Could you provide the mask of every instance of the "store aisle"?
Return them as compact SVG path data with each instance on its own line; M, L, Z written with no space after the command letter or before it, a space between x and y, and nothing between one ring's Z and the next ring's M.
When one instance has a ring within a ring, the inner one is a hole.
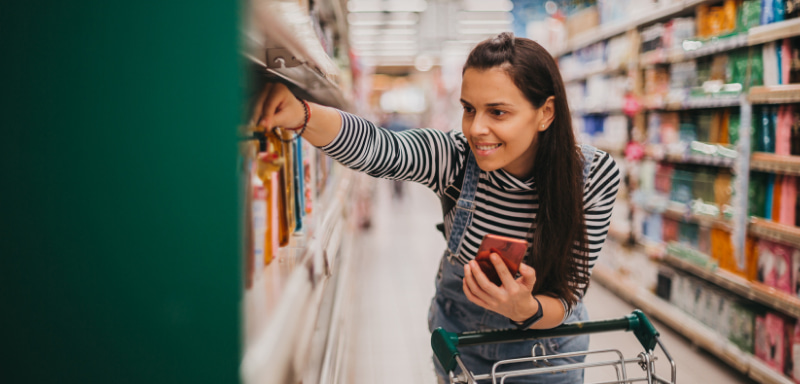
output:
M347 348L345 374L348 383L358 384L365 383L435 383L426 319L428 306L434 291L433 282L441 253L446 244L434 227L441 217L439 203L434 194L420 185L405 183L403 199L393 199L390 181L377 180L372 228L358 236L353 275L358 279L347 316L350 338ZM750 383L748 379L712 356L691 346L685 339L656 322L663 340L677 361L679 378L682 383ZM634 309L598 284L593 284L585 301L593 319L621 317L629 313ZM628 357L635 356L641 349L633 336L619 333L593 335L591 349L618 348ZM608 371L587 371L587 382L610 379ZM663 360L658 366L660 373L666 374ZM629 367L631 374L641 372L635 367Z

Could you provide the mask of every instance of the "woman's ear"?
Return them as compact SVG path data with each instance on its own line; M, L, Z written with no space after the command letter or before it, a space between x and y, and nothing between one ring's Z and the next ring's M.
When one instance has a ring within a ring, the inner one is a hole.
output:
M541 114L542 112L541 123L538 128L540 132L548 129L552 123L554 119L555 115L555 97L550 95L546 100L540 109Z

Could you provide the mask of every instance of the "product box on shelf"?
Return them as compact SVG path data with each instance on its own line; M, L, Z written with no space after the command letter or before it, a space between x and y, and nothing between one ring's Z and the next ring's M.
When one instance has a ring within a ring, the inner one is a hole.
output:
M660 193L666 195L670 195L672 188L672 181L674 170L674 166L670 164L666 163L659 163L656 170L655 179L655 189Z
M755 320L756 314L761 312L759 308L736 301L730 303L728 322L729 321L730 327L729 340L736 345L742 350L749 353L753 353L754 347Z
M758 281L763 283L768 286L790 294L794 292L792 272L793 272L792 261L794 249L789 246L768 241L761 239L758 243Z
M768 174L760 172L751 172L750 181L748 188L748 200L749 198L748 206L750 216L762 217L766 217L766 211L765 213L766 203L767 175Z
M570 39L592 30L600 25L600 19L599 12L596 6L590 6L572 14L567 18L566 23L567 34Z
M673 288L677 283L679 278L675 272L669 268L659 267L657 274L657 280L655 292L657 296L667 301L671 301L672 294Z
M792 326L792 330L790 340L790 354L791 358L792 368L790 375L793 379L795 383L800 383L800 321L798 321Z
M786 356L785 335L785 327L786 321L784 317L769 311L766 315L756 317L755 324L755 338L754 353L756 357L763 361L770 367L780 373L784 372Z
M682 169L676 169L673 174L672 183L672 188L670 198L673 201L685 204L689 204L691 202L693 195L694 172Z
M678 241L679 237L679 222L675 220L666 217L662 217L662 229L663 233L662 236L663 242L668 243L672 241Z
M718 171L714 181L713 189L714 197L714 201L720 208L722 210L724 206L730 204L730 200L733 192L732 185L732 176L730 171L726 169L722 169Z
M785 175L781 178L780 199L780 208L777 221L782 224L791 226L795 226L796 220L796 213L795 215L797 196L797 178L793 176Z
M739 30L744 32L749 30L749 29L760 25L761 13L761 4L762 0L747 0L742 2L740 7Z

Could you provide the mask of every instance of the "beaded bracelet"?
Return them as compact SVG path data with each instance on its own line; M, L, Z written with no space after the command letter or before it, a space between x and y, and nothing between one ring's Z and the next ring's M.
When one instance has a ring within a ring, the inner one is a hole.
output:
M311 116L309 104L306 101L296 97L298 101L300 101L304 109L305 117L304 122L301 126L294 128L283 128L286 130L294 132L295 134L292 138L287 140L282 138L278 131L277 132L278 127L273 127L272 131L281 141L286 142L291 142L295 140L301 136L304 132L307 127L309 121Z

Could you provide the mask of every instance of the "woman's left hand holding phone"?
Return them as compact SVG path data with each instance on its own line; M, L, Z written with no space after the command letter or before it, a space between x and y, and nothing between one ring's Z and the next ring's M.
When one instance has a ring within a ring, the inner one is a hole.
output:
M253 111L252 123L269 130L275 127L302 127L305 123L305 110L302 102L292 94L288 87L281 83L267 83L261 93ZM321 147L331 143L337 136L341 127L341 117L338 110L317 104L308 102L310 119L302 136L313 145Z
M536 281L536 273L534 269L526 264L522 263L519 270L520 276L516 280L498 254L492 253L490 258L502 282L501 286L495 285L482 271L477 262L473 260L464 267L463 289L468 300L484 308L495 312L515 321L524 321L536 313L538 309L538 305L531 295Z

